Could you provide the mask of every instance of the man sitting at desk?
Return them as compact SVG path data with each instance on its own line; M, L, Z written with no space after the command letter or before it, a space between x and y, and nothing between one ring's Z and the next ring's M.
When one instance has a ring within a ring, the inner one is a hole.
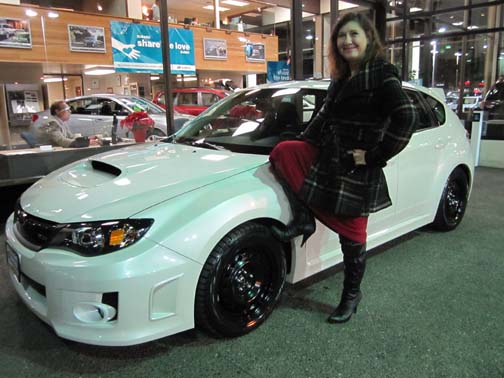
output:
M54 146L69 147L87 147L90 145L98 145L99 141L94 137L75 137L69 129L66 123L70 118L71 114L70 106L64 101L56 101L51 105L50 110L51 116L39 127L34 131L35 137L38 144L49 144Z

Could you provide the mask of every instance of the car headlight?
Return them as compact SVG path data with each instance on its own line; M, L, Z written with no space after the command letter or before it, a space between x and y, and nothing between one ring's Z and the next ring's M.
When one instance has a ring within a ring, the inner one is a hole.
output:
M153 223L154 219L128 219L121 220L98 222L77 223L62 225L57 234L53 238L50 244L54 246L64 247L70 249L87 256L93 256L113 252L131 245L140 239L146 233Z

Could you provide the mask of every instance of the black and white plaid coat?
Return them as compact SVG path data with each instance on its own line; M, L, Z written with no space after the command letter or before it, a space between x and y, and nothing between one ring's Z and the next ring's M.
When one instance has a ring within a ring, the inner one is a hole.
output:
M304 181L300 194L308 205L328 211L336 215L353 217L365 216L390 206L391 202L383 169L387 161L406 147L416 127L418 117L417 112L404 91L396 67L380 59L368 63L365 68L348 80L333 81L330 86L323 106L302 135L305 140L319 147L320 152ZM366 150L366 165L355 166L353 156L347 152L356 148Z

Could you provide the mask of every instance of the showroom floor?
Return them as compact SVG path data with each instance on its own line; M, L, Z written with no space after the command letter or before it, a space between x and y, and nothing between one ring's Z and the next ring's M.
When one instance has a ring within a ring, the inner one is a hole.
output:
M364 298L355 317L348 324L330 325L324 321L338 297L343 275L340 269L336 268L287 289L279 305L265 324L252 334L236 339L214 339L198 331L190 331L139 346L120 348L106 348L78 344L58 338L51 329L35 317L15 295L6 276L5 258L0 259L0 377L220 377L314 377L402 377L453 377L504 378L504 372L504 221L504 170L478 167L472 197L464 220L457 230L447 233L436 233L424 228L372 252L363 286ZM4 222L7 210L18 193L0 188L1 205L0 222ZM0 236L0 254L4 254L3 224Z

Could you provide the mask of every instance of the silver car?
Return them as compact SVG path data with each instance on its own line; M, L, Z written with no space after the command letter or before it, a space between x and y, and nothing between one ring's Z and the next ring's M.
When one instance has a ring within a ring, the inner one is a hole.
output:
M80 134L84 136L97 135L110 136L112 130L113 116L116 115L119 121L123 119L132 112L139 111L146 111L155 123L153 128L151 134L158 136L167 136L166 114L165 110L152 102L141 97L124 95L108 94L96 94L72 98L65 100L72 110L72 115L68 123L70 130L75 134ZM33 116L30 128L32 132L44 122L50 116L49 109ZM175 131L179 130L186 122L194 117L190 115L184 115L174 112L174 123ZM117 129L117 135L121 137L127 137L128 130L119 126Z

